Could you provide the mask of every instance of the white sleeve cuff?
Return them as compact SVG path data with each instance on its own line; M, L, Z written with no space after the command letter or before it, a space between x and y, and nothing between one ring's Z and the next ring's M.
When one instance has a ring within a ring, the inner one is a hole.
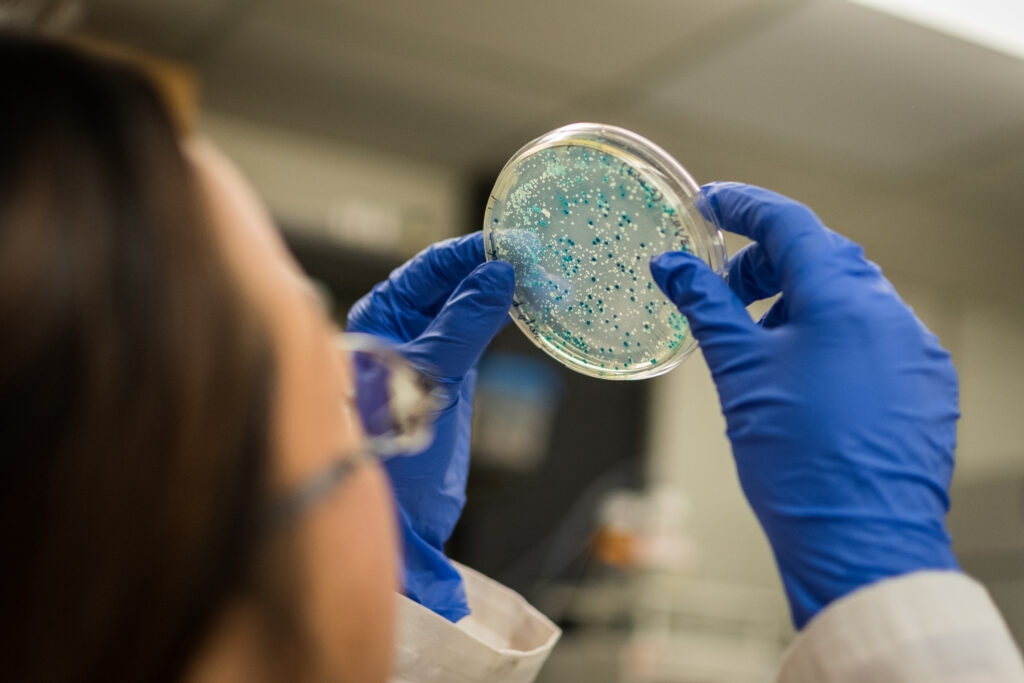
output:
M453 563L463 577L471 614L454 624L404 596L399 596L398 615L398 635L393 683L479 683L529 683L534 680L561 634L561 630L512 590L463 565Z
M1001 616L982 585L957 571L923 571L875 583L836 601L815 617L796 638L783 660L777 683L859 683L867 681L894 683L1024 683L1024 664Z

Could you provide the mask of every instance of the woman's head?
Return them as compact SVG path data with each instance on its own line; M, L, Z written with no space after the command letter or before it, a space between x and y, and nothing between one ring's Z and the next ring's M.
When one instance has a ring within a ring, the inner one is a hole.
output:
M340 383L327 318L319 312L255 198L223 158L198 144L184 152L161 102L147 81L130 68L44 41L0 34L0 150L0 424L0 455L7 470L0 482L0 536L9 556L0 569L6 627L4 658L15 676L36 679L170 680L253 664L257 647L270 659L298 652L308 675L354 674L357 657L378 678L386 666L393 578L391 521L381 472L369 468L295 527L267 539L262 525L272 498L359 439L337 418Z

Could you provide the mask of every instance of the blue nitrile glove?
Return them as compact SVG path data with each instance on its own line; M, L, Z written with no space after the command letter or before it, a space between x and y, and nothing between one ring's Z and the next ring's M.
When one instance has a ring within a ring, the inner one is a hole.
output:
M673 251L652 260L653 278L689 320L716 383L742 487L772 546L798 629L830 602L868 583L918 570L958 568L944 523L953 468L958 402L958 379L949 355L857 245L826 228L809 208L768 190L734 183L714 183L705 187L708 206L725 228L756 241L730 259L727 284L697 258ZM743 306L781 291L783 295L756 326Z
M404 545L405 592L409 597L454 622L469 613L462 580L442 550L463 510L469 463L470 432L476 365L481 353L506 320L514 289L513 266L504 262L485 262L481 232L434 244L395 271L353 306L348 315L348 331L378 335L400 343L399 349L414 364L429 371L444 384L452 402L438 417L433 445L418 455L393 457L385 462L398 504L398 514Z

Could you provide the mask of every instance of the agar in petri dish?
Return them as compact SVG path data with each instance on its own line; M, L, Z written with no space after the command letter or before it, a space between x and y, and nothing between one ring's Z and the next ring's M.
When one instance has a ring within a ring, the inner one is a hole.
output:
M641 379L663 374L683 361L697 346L685 318L655 284L649 270L650 259L664 252L683 250L697 255L722 275L726 258L722 231L699 212L700 188L673 158L651 142L627 130L602 124L582 123L561 127L527 144L505 165L495 184L483 218L486 258L507 261L514 266L516 281L511 317L531 340L559 362L586 375L608 379Z

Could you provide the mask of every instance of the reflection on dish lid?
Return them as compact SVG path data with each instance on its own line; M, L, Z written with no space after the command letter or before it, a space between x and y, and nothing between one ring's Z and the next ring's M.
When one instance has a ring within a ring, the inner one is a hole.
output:
M696 346L685 319L654 283L649 270L650 259L667 251L683 250L698 255L720 272L726 259L720 231L697 211L700 190L679 164L653 144L623 129L593 124L576 124L558 129L528 144L508 163L499 176L485 214L485 244L488 258L509 261L515 269L516 285L512 316L520 328L541 348L568 367L588 375L611 379L640 379L664 373L682 361Z

